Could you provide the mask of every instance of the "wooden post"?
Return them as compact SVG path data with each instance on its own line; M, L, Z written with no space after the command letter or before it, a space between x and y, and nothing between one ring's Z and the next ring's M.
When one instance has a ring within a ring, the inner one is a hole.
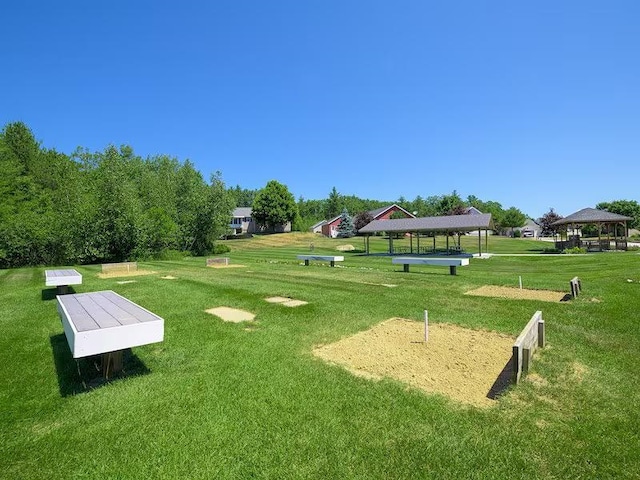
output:
M424 310L424 342L426 343L428 340L428 311L426 310Z

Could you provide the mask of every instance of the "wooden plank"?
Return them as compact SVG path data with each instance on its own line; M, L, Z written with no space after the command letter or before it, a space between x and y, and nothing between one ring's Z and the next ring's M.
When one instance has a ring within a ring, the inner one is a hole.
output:
M518 383L522 375L528 371L532 361L534 352L538 348L544 347L545 343L544 322L541 311L537 311L532 317L520 334L513 345L512 352L512 365L513 369L512 378L513 383Z

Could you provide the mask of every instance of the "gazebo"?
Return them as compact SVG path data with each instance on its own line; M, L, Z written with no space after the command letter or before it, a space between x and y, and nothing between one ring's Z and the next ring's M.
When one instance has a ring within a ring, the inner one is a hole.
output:
M485 252L487 251L488 239L488 230L494 228L491 214L480 214L478 215L457 215L430 217L375 220L360 229L359 233L366 235L365 241L366 253L369 254L369 238L371 234L385 232L389 233L389 255L398 253L423 254L443 253L448 254L462 253L459 244L450 247L449 242L450 233L464 233L478 230L478 253L482 254L482 242L481 231L485 230ZM410 233L410 248L403 247L394 249L393 242L393 233ZM446 234L446 249L440 253L436 249L435 234ZM433 245L420 245L421 233L433 238ZM416 238L416 245L414 250L414 234Z
M562 232L560 232L560 240L555 242L557 249L562 250L567 248L578 247L586 248L589 251L598 251L611 250L613 244L615 250L627 250L627 239L628 231L627 222L633 220L633 218L605 211L592 208L584 208L551 224L551 226L556 227L567 226L564 230L565 240L562 240ZM583 225L595 225L598 232L598 240L585 240L581 239L580 235L573 235L569 236L567 229L576 230L581 229ZM606 227L606 239L602 239L602 233L603 227ZM623 227L621 235L618 235L618 229L619 225ZM613 238L611 238L611 232L613 229Z

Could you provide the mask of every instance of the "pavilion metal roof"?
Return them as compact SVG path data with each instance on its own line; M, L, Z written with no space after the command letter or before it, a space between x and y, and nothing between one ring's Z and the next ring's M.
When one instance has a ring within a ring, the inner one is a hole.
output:
M420 232L431 231L435 232L442 231L472 231L482 229L493 229L493 223L491 214L470 215L460 215L429 217L411 218L380 220L374 220L359 230L359 233L374 233L383 231L390 232Z
M551 224L554 225L580 224L597 223L612 223L623 222L633 220L633 218L609 212L604 210L600 210L592 208L585 208L557 221Z

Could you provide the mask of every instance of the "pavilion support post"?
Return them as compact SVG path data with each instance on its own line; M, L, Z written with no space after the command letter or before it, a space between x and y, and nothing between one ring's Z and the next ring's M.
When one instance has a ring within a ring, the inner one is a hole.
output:
M599 251L603 251L602 245L601 234L601 230L602 224L600 223L597 224L598 230L598 249Z
M417 237L417 252L419 255L420 251L420 232L418 232L416 233Z
M488 229L485 229L485 252L488 253Z
M434 232L433 234L433 253L435 253L436 249L436 237Z
M413 254L413 233L411 232L409 232L410 238L410 253Z
M478 246L479 250L478 251L480 257L482 253L482 251L481 247L482 243L481 229L479 229L478 232Z
M392 233L390 232L388 232L389 238L389 254L393 254L393 242Z
M449 254L449 233L447 230L446 235L446 246L447 254Z

